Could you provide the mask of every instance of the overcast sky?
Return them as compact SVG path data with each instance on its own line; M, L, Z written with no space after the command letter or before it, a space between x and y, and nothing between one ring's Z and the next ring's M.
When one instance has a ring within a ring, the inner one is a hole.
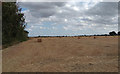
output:
M87 34L85 35L92 34L107 34L111 31L118 31L118 3L116 2L94 2L90 1L92 2L25 2L19 3L20 7L24 8L22 10L22 11L25 15L26 20L27 24L26 30L29 31L29 36L49 35L82 35Z

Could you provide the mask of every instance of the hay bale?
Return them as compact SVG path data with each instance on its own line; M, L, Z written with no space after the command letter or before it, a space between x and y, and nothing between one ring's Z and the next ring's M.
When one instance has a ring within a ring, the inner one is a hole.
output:
M96 37L93 38L96 39Z
M89 65L95 65L93 63L89 63Z
M58 37L61 38L63 37Z
M37 39L37 42L42 42L42 39Z
M80 37L77 38L80 39Z

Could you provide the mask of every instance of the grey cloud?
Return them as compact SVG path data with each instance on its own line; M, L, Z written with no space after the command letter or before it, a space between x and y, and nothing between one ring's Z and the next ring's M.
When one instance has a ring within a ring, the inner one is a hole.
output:
M53 15L57 12L53 9L39 9L41 10L31 12L31 13L33 16L38 18L43 17L48 17ZM36 14L36 12L37 12L37 13Z
M63 2L27 2L23 3L19 3L19 4L21 7L29 9L31 13L31 15L38 18L39 17L48 17L53 15L57 12L57 8L64 6L65 3Z
M91 8L87 11L86 10L85 15L89 16L93 16L95 18L91 21L88 22L90 22L99 25L95 27L102 27L106 25L113 25L118 23L118 20L116 19L112 20L113 17L117 17L118 15L118 3L116 2L101 2L95 5L95 6Z
M22 3L19 3L19 5L23 5L21 6L27 8L32 9L47 9L57 7L55 6L60 7L62 6L66 3L62 2L26 2Z
M21 3L21 6L25 8L28 8L29 9L31 14L35 19L35 20L37 19L37 21L34 22L40 21L38 19L41 19L48 18L44 21L51 21L49 20L50 18L53 23L62 24L60 23L65 24L69 25L71 26L67 26L65 25L65 26L71 29L72 29L72 27L76 28L80 29L80 27L83 28L85 26L87 29L88 27L86 26L89 25L94 24L95 24L97 25L93 27L96 28L103 28L107 25L111 25L110 26L117 24L117 19L113 20L112 19L113 17L117 17L118 13L117 14L118 10L118 3L116 2L103 2L99 3L87 10L86 10L83 8L84 4L80 5L82 3L78 3L75 5L81 9L83 10L75 11L74 10L67 7L65 7L65 4L67 3L59 2L40 2L38 3ZM80 20L86 21L85 22L85 23L83 21L83 23L78 20ZM65 19L69 20L66 22L63 20ZM59 10L63 11L60 13L58 13ZM92 19L88 18L86 17L92 17ZM50 17L52 16L55 16L55 18ZM83 17L80 19L79 18L79 17ZM87 25L85 25L83 24L87 24Z
M111 17L109 16L114 16L118 14L118 3L116 2L101 2L99 3L90 9L86 12L88 15L93 15L91 16L96 15L98 15L103 17L106 16Z

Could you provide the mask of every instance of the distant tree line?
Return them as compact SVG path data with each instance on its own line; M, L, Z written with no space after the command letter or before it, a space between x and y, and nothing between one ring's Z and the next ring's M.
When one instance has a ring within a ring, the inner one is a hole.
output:
M17 3L15 2L2 2L2 43L3 45L13 43L11 42L20 41L18 42L27 40L27 36L28 32L24 30L26 26L24 15L25 14L21 13L21 9L22 11L21 7L20 9Z
M45 37L76 37L80 36L84 37L93 36L115 36L120 35L120 31L119 30L117 34L115 31L111 31L113 32L109 32L109 34L102 34L90 35L81 35L69 36L66 35L62 36L38 36L34 38Z

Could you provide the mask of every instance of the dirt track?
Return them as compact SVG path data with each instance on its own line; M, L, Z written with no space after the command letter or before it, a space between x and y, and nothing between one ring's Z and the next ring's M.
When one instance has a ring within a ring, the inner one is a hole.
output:
M38 41L36 40L40 38L34 38L29 40L25 42L20 43L10 47L3 50L2 53L3 61L2 59L3 64L2 71L5 72L118 72L118 38L116 37L98 37L95 39L92 37L83 37L79 39L77 37L71 38L73 37L59 38L55 37L57 38L42 38L42 42L36 42Z

